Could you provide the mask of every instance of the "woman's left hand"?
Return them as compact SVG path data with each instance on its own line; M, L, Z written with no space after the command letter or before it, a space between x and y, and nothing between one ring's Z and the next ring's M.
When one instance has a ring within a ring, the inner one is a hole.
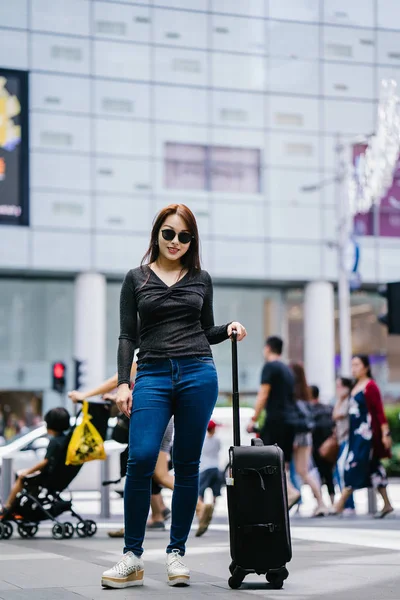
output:
M238 322L232 322L229 326L228 324L227 332L229 337L231 337L233 329L234 330L236 330L237 334L237 341L241 341L247 334L246 330L244 326Z
M382 440L383 445L386 450L390 450L392 446L392 439L390 435L383 435Z

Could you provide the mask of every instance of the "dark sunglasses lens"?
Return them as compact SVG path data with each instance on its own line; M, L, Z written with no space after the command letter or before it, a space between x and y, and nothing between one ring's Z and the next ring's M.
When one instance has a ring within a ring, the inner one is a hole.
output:
M168 229L166 229L161 231L163 238L167 241L172 241L175 237L176 234L175 231Z
M188 244L191 240L192 239L192 235L189 233L185 232L181 232L178 234L178 238L180 242L184 244Z

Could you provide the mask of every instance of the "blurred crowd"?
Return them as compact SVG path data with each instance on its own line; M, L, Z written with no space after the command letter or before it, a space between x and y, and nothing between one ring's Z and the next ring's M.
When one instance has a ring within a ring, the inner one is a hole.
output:
M253 417L247 430L257 432L266 444L277 443L284 452L287 465L289 508L301 504L301 491L304 484L311 488L316 504L313 516L320 517L330 514L354 514L356 510L352 491L367 488L374 488L382 498L384 504L375 518L383 518L394 511L387 492L388 482L382 460L391 456L392 439L384 410L380 391L372 375L368 355L355 355L352 360L352 378L338 377L336 383L336 396L330 405L320 402L318 386L308 385L303 365L296 363L286 365L282 360L283 341L277 337L267 338L264 352L265 362ZM325 501L321 490L326 485L330 502Z
M16 411L14 406L12 406L8 403L0 404L0 445L4 444L16 437L25 434L33 427L37 426L41 422L42 418L39 411L36 406L36 399L32 399L32 401L27 403L21 407L17 407L21 410Z

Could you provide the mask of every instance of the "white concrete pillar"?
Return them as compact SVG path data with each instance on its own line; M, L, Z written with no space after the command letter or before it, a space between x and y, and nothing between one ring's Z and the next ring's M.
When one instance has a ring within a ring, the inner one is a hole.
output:
M83 273L78 275L75 282L74 351L74 358L85 362L83 385L83 389L91 388L99 385L105 377L106 345L106 280L103 275L95 273Z
M328 282L318 281L307 284L305 289L304 306L304 332L305 354L305 367L307 380L310 385L317 385L320 389L320 397L323 402L331 401L335 392L335 365L334 294L333 285Z

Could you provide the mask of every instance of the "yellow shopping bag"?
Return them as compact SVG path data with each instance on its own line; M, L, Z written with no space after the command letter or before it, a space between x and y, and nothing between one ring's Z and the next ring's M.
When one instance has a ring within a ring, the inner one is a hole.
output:
M68 446L66 460L66 465L80 465L86 462L94 460L104 460L106 457L103 440L101 436L95 427L91 422L92 417L88 414L88 402L84 400L82 408L82 422L76 426L73 432Z

